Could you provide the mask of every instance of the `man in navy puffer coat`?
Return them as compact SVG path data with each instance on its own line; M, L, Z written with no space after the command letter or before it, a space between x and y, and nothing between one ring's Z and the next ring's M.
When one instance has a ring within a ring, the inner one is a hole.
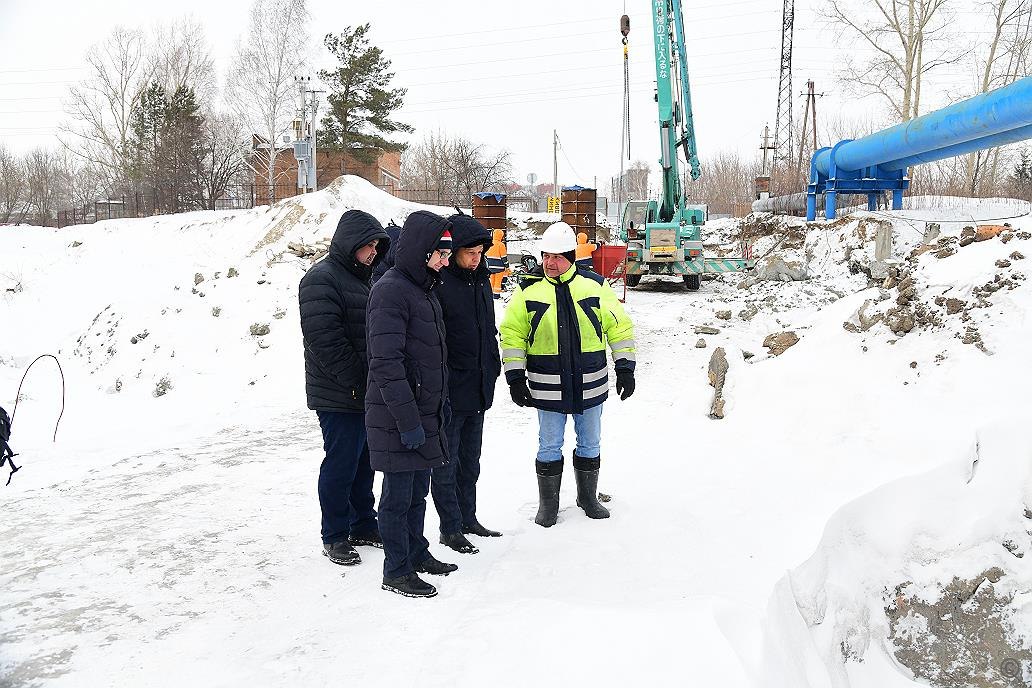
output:
M372 288L367 314L369 370L366 400L366 427L372 468L384 472L380 504L380 530L385 552L383 589L412 597L431 597L437 590L419 578L417 572L445 575L458 568L452 564L444 564L430 555L423 527L431 469L444 465L450 457L445 436L447 381L445 333L441 308L434 290L438 282L438 271L446 264L451 249L447 220L427 211L418 211L407 217L395 251L395 264Z
M349 565L361 563L355 544L379 546L380 540L374 507L373 472L369 464L364 417L367 372L366 341L366 307L370 291L370 274L388 250L388 236L374 217L360 210L349 210L342 215L332 240L328 256L309 270L300 282L299 301L304 350L306 390L309 408L317 412L324 440L325 457L320 468L318 489L322 518L322 537L325 555L336 564Z

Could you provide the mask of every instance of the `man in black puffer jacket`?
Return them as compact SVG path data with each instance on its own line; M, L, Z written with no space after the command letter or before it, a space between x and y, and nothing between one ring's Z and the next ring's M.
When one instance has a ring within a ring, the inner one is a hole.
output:
M435 292L439 270L446 264L451 249L447 220L427 211L416 211L406 219L395 253L395 264L372 288L367 315L369 348L369 373L366 400L366 420L371 466L384 474L380 504L380 529L385 551L383 589L412 597L429 597L436 594L436 588L418 577L417 572L446 575L458 567L440 562L430 555L423 528L431 469L444 465L450 457L445 437L447 380L445 334L441 308Z
M433 470L431 487L441 526L440 542L461 553L474 553L478 551L463 534L472 534L483 537L496 537L502 535L481 525L476 516L476 485L480 472L480 460L485 413L492 405L496 380L501 370L492 287L484 253L493 243L490 232L477 220L463 213L449 217L454 252L449 263L440 273L439 299L442 307L447 335L449 398L452 416L446 432L451 458L447 465Z
M372 283L375 284L386 272L394 263L394 254L401 231L401 227L392 220L383 228L390 240L390 248L375 267L372 274Z
M350 565L360 563L360 556L354 548L356 544L380 546L372 486L374 475L369 462L364 417L367 375L366 313L372 270L389 248L389 239L379 222L369 213L350 209L341 216L327 258L313 266L302 279L299 288L300 313L304 347L306 388L308 407L316 411L323 434L325 457L320 468L318 488L322 518L321 532L325 555L335 564Z

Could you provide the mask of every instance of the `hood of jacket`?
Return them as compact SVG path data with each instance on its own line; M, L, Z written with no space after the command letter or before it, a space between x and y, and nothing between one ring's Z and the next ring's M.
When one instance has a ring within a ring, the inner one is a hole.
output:
M337 262L353 273L367 280L371 276L373 269L385 256L390 246L390 239L378 220L370 214L360 210L353 209L347 211L341 216L330 245L329 257ZM356 250L374 240L378 242L376 255L372 264L368 266L358 262L355 256Z
M427 267L428 257L435 249L445 230L450 226L446 219L428 211L416 211L408 216L404 223L394 255L394 268L406 275L411 281L425 289L429 289L436 281L436 274Z

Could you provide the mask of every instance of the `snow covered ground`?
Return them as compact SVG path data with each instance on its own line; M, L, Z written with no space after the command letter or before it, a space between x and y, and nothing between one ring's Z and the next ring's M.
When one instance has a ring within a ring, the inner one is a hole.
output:
M969 578L995 566L1005 574L996 589L1011 602L1002 613L1012 644L1029 649L1032 571L1023 555L1031 546L1029 404L1030 287L1022 276L1032 255L1032 217L1009 218L1014 236L958 246L948 239L912 259L928 220L939 220L943 236L958 237L972 218L1003 216L991 204L855 215L830 224L783 221L756 242L756 255L772 250L809 268L806 282L747 282L730 275L689 294L679 283L647 280L628 293L627 308L638 328L638 388L633 398L605 405L600 490L612 495L610 520L590 522L575 505L572 476L564 482L560 524L548 530L533 525L535 424L532 413L512 405L502 383L487 421L478 513L505 537L477 540L481 553L467 557L433 545L437 557L460 564L433 600L410 600L380 591L382 552L363 547L361 567L334 567L320 555L316 477L322 453L318 424L305 406L296 288L309 261L287 252L287 243L330 237L341 212L356 206L399 223L415 208L350 177L323 191L267 208L104 222L65 230L0 228L0 403L10 411L24 367L43 352L59 355L67 384L67 407L53 443L62 383L52 360L39 361L25 380L11 441L24 467L0 495L0 686L339 685L598 685L659 684L873 688L915 684L889 636L932 636L913 615L900 627L884 609L891 604L936 598L954 577ZM894 226L893 267L913 284L869 286L876 225L884 220ZM711 420L707 364L717 345L727 350L726 418ZM733 248L742 222L723 220L708 224L711 240ZM780 331L795 331L800 342L776 357L762 343ZM902 336L885 325L906 320L894 308L922 314ZM868 301L864 317L883 316L865 330L844 327ZM431 505L425 527L434 544L438 523ZM718 335L696 334L696 326L716 327Z

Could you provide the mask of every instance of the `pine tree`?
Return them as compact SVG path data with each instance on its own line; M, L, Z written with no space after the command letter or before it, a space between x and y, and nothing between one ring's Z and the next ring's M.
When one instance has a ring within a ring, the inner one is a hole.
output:
M203 122L193 89L181 85L170 97L162 86L155 82L144 91L132 118L133 173L137 187L152 205L152 211L177 212L200 207L199 161L202 155L202 128Z
M370 45L367 35L371 25L367 23L354 28L346 27L340 35L326 34L323 45L341 62L337 69L320 71L319 76L332 90L327 99L330 111L322 120L322 129L319 133L319 145L324 148L339 150L351 149L355 157L365 163L376 158L376 151L399 151L404 149L404 144L389 140L386 136L414 131L411 126L392 119L391 114L402 106L407 89L388 87L395 74L390 71L391 62L384 57L382 49Z
M1027 148L1020 151L1020 159L1014 168L1011 177L1014 187L1019 197L1027 200L1032 199L1032 156Z

